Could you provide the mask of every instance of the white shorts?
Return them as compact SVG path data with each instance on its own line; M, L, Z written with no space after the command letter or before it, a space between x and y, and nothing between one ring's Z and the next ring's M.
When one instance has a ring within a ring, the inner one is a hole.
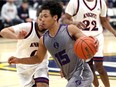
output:
M33 64L29 65L23 64L18 64L16 65L17 71L18 74L20 79L21 85L21 87L32 87L35 83L34 79L39 78L43 78L48 80L48 62L47 61L49 60L45 59L47 60L42 60L44 61L40 64Z
M104 41L104 37L102 32L101 34L100 34L96 36L95 36L98 40L99 41L99 45L97 53L94 55L93 60L96 61L103 61L103 51ZM85 61L88 62L92 59L88 59L88 60Z
M97 38L99 42L99 46L98 51L95 55L94 57L103 57L103 51L104 41L104 37L102 33L96 36L96 38Z

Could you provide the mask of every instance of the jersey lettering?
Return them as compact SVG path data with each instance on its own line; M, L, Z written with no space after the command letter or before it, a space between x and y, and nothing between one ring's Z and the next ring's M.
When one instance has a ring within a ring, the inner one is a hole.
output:
M32 52L30 56L34 56L36 54L37 50L36 50L32 51Z
M88 20L84 20L83 22L86 26L87 27L83 30L92 31L97 31L98 29L96 26L97 24L95 20L91 21L91 22Z
M37 42L33 42L35 43L31 43L30 47L38 47L39 45L39 43Z
M55 54L55 58L56 56L58 60L61 65L64 65L70 62L70 60L68 56L65 51L66 50L63 50Z
M91 17L96 19L97 17L97 15L93 13L85 13L83 18Z

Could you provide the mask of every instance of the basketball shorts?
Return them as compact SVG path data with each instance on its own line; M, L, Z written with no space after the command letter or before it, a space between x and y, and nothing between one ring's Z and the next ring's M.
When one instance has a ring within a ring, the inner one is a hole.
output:
M67 86L65 87L92 87L93 78L93 74L90 68L86 62L84 65L84 67L80 67L80 69L79 69L74 73L72 77L68 82Z
M97 38L99 42L99 46L98 51L93 58L93 61L100 62L101 61L102 63L103 59L103 51L104 41L104 37L102 33L97 36L95 37Z
M48 64L46 63L42 63L40 64L34 64L30 65L22 64L18 64L16 65L17 71L17 72L19 76L21 87L31 87L38 82L46 83L49 84L48 69Z
M99 62L103 62L103 51L104 41L104 37L102 33L96 36L97 40L98 38L99 44L98 51L97 52L92 59L85 60L87 61L85 62L91 63L92 61Z

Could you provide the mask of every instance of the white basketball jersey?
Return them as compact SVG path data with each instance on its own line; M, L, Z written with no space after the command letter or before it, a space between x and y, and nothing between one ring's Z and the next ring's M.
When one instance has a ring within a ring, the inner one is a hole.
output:
M105 3L104 0L94 0L91 2L86 1L88 0L72 0L68 3L70 4L68 6L67 4L66 13L70 13L68 14L73 15L73 20L77 21L81 21L82 22L86 25L86 29L83 30L83 34L84 33L87 35L91 35L95 36L101 33L102 33L103 29L100 21L100 16L103 17L107 16L106 15L106 6L101 6L106 4ZM70 8L74 8L72 10L72 12ZM72 5L74 7L71 7L71 3Z
M39 44L40 34L39 36L38 31L36 27L36 23L35 22L31 22L33 23L30 23L30 29L28 29L28 30L28 34L27 35L24 39L20 40L18 40L17 47L16 56L19 58L32 56L36 54ZM26 25L19 25L20 26L16 26L16 27L20 27L21 26L22 29L23 27L24 26ZM22 30L25 30L27 30L27 29L25 29L25 26L24 29ZM45 63L47 60L48 59L45 59Z
M24 23L17 25L13 26L13 28L15 32L15 33L19 34L18 33L23 30L27 32L27 34L25 38L21 40L18 40L17 46L16 57L20 58L25 57L27 57L35 55L38 49L40 36L38 32L38 30L37 23L33 22L31 23ZM49 57L47 53L43 61L41 62L43 63L37 64L16 64L17 70L17 72L20 78L21 83L21 87L31 87L35 84L33 80L34 78L43 77L48 78L48 57Z
M26 57L33 56L37 50L37 49L39 45L39 38L40 38L39 34L38 34L36 29L35 28L35 24L34 26L35 22L32 22L32 24L30 23L31 24L31 28L29 33L28 34L24 39L20 40L18 40L17 47L17 54L16 54L19 58L22 57ZM22 43L23 43L23 44L22 45ZM19 55L19 53L20 53L20 54Z

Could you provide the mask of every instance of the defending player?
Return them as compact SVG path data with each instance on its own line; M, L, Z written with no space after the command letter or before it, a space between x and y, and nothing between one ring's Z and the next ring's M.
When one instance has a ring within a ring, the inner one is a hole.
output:
M20 57L27 57L34 56L36 54L39 44L39 40L41 36L45 31L46 30L41 24L41 12L40 15L38 14L39 15L37 19L37 23L33 21L34 22L28 23L24 23L17 25L6 28L1 31L1 35L6 38L14 39L18 39L16 55L16 57L22 58ZM42 63L40 64L16 64L17 72L19 76L21 83L21 87L49 87L48 69L48 55L47 53L45 57L43 57L44 59Z
M65 25L59 24L59 22L58 21L61 16L62 10L63 10L61 5L58 3L56 3L52 1L51 2L47 2L44 4L43 4L41 8L42 12L42 23L47 30L48 28L48 31L40 38L38 50L36 55L31 57L18 58L16 57L10 57L8 61L11 65L12 63L19 64L27 64L40 63L42 62L45 55L47 51L48 50L55 60L55 61L58 65L62 71L64 76L68 81L68 83L66 87L91 87L91 84L93 80L93 76L92 72L87 63L83 61L84 60L78 58L74 52L73 48L75 40L79 38L80 37L85 36L76 26L72 25ZM98 45L96 42L98 41L95 41L96 44L94 45ZM59 10L56 10L57 9Z

